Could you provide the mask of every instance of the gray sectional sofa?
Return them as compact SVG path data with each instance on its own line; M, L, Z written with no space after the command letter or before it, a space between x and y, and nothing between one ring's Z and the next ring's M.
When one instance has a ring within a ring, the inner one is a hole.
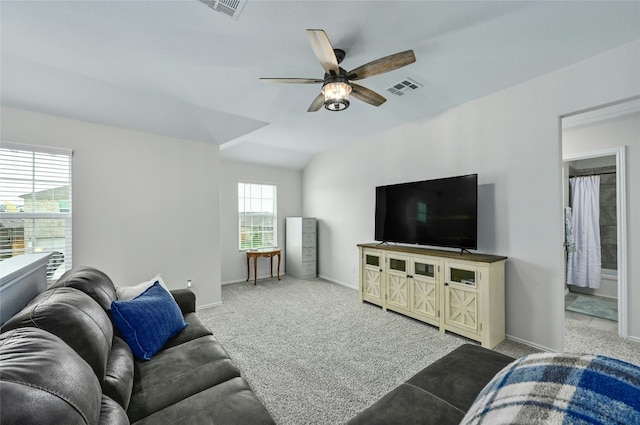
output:
M68 271L52 287L37 296L0 327L0 424L66 424L129 425L166 424L275 425L273 418L242 376L225 350L195 313L195 295L188 289L168 291L156 284L131 300L118 300L116 288L108 276L95 268L81 267ZM439 425L495 423L576 423L588 419L589 423L640 423L640 366L603 356L554 353L539 353L517 359L471 344L464 344L422 370L349 421L347 425ZM145 317L141 322L154 324L135 329L134 338L122 321L124 311L140 302L151 303L147 294L161 293L163 315ZM173 310L178 327L151 353L142 334L149 330L165 328L166 310Z
M112 320L111 301L117 301L115 286L108 276L95 268L79 267L66 272L53 286L36 297L2 326L0 338L0 422L4 424L102 424L106 425L149 424L210 424L249 425L274 424L272 417L244 379L226 351L195 313L195 295L188 289L171 291L187 326L173 337L148 361L135 357Z

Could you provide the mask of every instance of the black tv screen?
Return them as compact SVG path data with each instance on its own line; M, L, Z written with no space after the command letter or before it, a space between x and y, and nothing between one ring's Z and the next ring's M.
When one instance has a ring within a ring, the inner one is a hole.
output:
M467 249L477 249L477 174L376 187L375 228L375 241L381 241Z

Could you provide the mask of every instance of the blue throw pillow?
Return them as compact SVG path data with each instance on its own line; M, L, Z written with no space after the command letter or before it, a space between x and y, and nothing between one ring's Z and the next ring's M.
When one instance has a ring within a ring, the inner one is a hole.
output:
M112 301L111 308L113 320L120 331L136 357L147 361L162 348L169 338L175 335L187 326L180 309L172 295L163 288L159 283L155 283L138 296L130 300L118 301Z

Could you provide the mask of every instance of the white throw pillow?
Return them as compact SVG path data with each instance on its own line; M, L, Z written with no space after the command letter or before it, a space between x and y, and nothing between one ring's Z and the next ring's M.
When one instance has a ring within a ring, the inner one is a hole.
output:
M168 292L170 292L163 280L161 274L157 274L153 279L131 286L116 287L116 292L118 300L130 300L136 297L141 294L147 289L153 285L156 281Z

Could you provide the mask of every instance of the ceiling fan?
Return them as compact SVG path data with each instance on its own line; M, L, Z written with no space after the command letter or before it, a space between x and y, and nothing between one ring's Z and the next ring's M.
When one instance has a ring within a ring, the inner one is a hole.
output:
M383 57L356 68L348 72L339 66L345 56L345 51L333 48L325 32L320 29L307 29L306 32L313 50L325 71L324 79L302 78L260 78L261 81L279 83L312 84L323 83L321 94L317 96L310 106L308 112L318 111L322 106L331 111L340 111L349 107L349 94L358 99L374 106L379 106L386 101L384 97L367 88L351 82L391 71L415 62L416 58L413 51L409 50Z

